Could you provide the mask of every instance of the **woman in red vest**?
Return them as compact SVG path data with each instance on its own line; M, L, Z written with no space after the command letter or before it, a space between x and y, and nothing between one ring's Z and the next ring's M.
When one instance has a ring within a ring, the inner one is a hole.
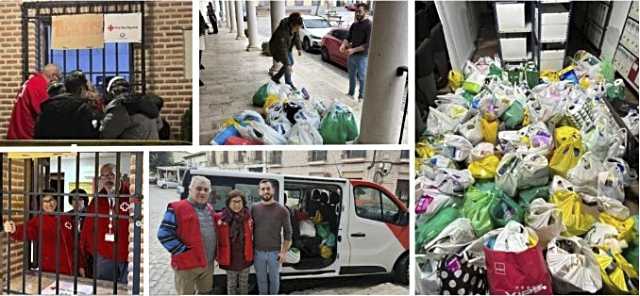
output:
M55 191L48 189L44 189L45 195L41 197L41 204L42 214L34 216L25 224L16 225L14 221L8 221L4 223L4 231L10 234L12 239L20 241L37 241L41 238L41 242L40 267L43 272L56 272L56 270L61 274L73 275L73 236L75 228L72 217L61 212L58 219L55 214L58 204L56 199L50 194ZM78 266L81 277L83 275L83 260L78 260ZM59 243L58 252L56 255L56 239ZM83 255L79 254L77 258L81 259ZM58 264L58 268L56 268L56 259Z
M217 255L216 259L222 269L226 270L227 278L227 289L228 295L244 295L248 294L248 282L250 267L253 261L253 220L247 207L245 196L240 191L234 190L228 193L226 201L226 207L220 212L215 214L214 221L218 237L217 244Z

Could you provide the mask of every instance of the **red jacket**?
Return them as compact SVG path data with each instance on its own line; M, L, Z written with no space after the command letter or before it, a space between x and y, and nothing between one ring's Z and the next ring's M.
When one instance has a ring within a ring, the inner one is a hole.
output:
M47 89L48 85L48 81L42 73L34 74L25 82L21 91L18 95L11 115L7 137L9 139L33 139L34 135L34 129L37 118L41 111L40 104L48 98Z
M117 242L117 253L115 260L120 263L128 261L129 223L128 214L129 216L128 207L129 202L128 198L121 197L117 206L113 210L114 214L128 217L115 219L112 225L112 233L116 234L116 219L118 225L116 242L109 242L105 240L105 236L108 232L109 218L105 217L101 217L95 218L91 216L87 216L84 220L81 230L81 239L84 252L95 255L94 250L94 219L96 222L97 244L97 254L106 259L114 260L113 255L113 250ZM86 209L86 214L91 214L96 213L105 215L109 215L109 203L107 197L96 197L90 202ZM121 187L120 194L128 194L128 188ZM99 193L106 194L104 189ZM97 212L96 209L96 202L97 204Z
M206 268L208 263L204 250L199 221L197 214L191 203L186 199L170 203L168 207L173 208L176 218L177 229L176 229L178 238L183 242L188 249L183 252L171 256L171 266L177 270L184 270L196 268ZM211 205L207 204L207 208L211 215L213 221L215 213Z
M41 263L42 271L47 272L56 272L56 237L57 232L56 218L54 215L44 214L40 223L40 216L36 216L30 219L26 224L26 239L32 241L37 241L40 237L39 225L41 224L42 241L42 250ZM73 236L75 229L72 217L66 216L60 216L60 231L61 235L59 238L59 273L73 275ZM14 240L25 241L24 232L24 225L16 225L16 231L11 236ZM83 257L79 252L78 257L78 268L83 267Z
M232 248L234 248L231 243L230 225L222 219L223 215L223 212L215 213L214 220L217 236L217 252L216 259L222 269L229 269L231 264L231 258ZM253 244L253 220L247 210L243 222L244 254L244 264L246 268L252 263L254 255Z

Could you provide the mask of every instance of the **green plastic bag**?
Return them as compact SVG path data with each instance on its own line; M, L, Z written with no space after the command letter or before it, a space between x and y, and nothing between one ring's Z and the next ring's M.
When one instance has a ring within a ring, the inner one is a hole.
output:
M524 218L524 209L513 200L506 195L504 195L498 199L498 202L494 204L490 210L490 215L493 226L496 228L504 227L508 222L513 220L522 223Z
M615 71L614 67L612 63L612 59L610 58L603 58L600 64L600 72L604 78L606 82L611 83L614 81L615 77Z
M344 144L349 141L353 141L358 137L359 133L354 114L349 107L341 103L336 102L331 106L322 120L320 126L319 131L323 139L324 144Z
M257 107L263 107L265 103L268 96L273 95L278 96L279 94L277 85L273 82L269 82L261 86L254 95L252 99L252 104Z
M323 239L327 239L331 233L330 231L330 227L328 222L322 222L324 223L316 224L316 232L317 236Z
M535 187L520 191L519 196L520 199L519 202L522 207L527 208L532 201L538 198L541 198L548 202L549 196L549 186L546 185L544 186Z
M470 219L475 232L478 238L494 228L490 215L490 209L498 202L498 198L503 195L502 191L496 188L492 182L488 182L477 186L475 185L469 188L465 194L465 197L462 212L463 217Z
M437 236L445 227L455 220L461 216L459 210L453 207L448 207L442 209L436 213L437 214L430 219L425 223L417 225L416 238L416 248L420 249L429 242Z
M515 100L506 111L502 114L501 119L505 124L508 129L516 129L522 122L524 118L524 109L522 105L519 101Z
M623 255L626 260L633 265L634 268L636 272L636 274L639 270L638 262L639 258L639 247L637 243L634 243L624 250Z

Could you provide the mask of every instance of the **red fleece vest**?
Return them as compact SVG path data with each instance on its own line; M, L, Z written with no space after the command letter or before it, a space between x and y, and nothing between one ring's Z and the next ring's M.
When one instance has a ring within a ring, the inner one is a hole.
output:
M185 244L188 249L187 251L171 256L171 266L177 270L184 270L196 268L203 268L207 267L206 255L204 251L200 228L199 220L196 212L191 203L187 199L170 203L170 207L173 208L176 216L177 232L178 238ZM213 222L215 212L208 203L207 208L211 215Z
M230 234L230 225L222 220L222 212L215 214L215 222L217 234L217 255L216 259L222 269L228 269L231 264L231 250L232 250ZM254 253L253 252L253 219L249 217L243 221L244 257L244 265L250 265L253 260Z

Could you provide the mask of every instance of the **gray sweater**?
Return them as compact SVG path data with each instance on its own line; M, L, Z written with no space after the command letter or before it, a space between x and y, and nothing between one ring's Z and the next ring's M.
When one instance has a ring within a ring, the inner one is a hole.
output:
M195 210L198 216L200 226L200 230L203 243L204 250L207 257L207 263L212 264L215 259L216 255L217 240L215 228L213 219L210 212L207 208L207 204L201 204L193 202L189 197L189 202L191 203Z
M253 206L251 210L251 214L254 220L254 249L260 251L280 251L283 238L281 234L281 230L283 232L284 240L291 241L292 237L292 229L289 212L285 207L277 203L268 204L258 203Z

